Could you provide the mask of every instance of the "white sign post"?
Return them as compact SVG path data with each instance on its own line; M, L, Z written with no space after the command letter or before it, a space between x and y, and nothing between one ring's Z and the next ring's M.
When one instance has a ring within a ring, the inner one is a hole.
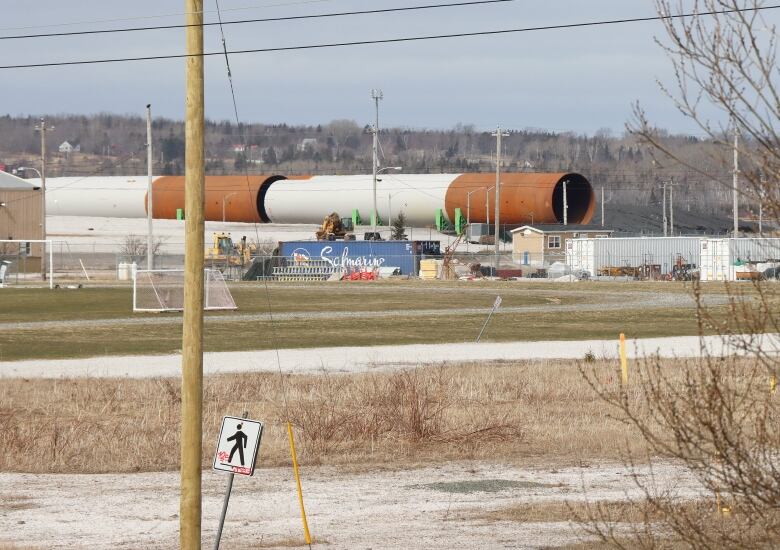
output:
M229 472L227 488L219 524L213 549L218 550L232 488L234 474L253 476L255 464L264 425L259 421L247 419L246 411L243 418L227 416L223 418L213 464L213 470Z
M500 306L502 302L501 296L497 296L495 300L492 308L478 336L476 340L477 344L479 342L483 333L489 322L492 315Z

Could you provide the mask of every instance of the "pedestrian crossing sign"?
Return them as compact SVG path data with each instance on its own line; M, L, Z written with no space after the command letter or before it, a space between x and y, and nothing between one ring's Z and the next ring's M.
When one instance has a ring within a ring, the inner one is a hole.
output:
M226 471L236 474L252 476L254 472L255 464L264 425L259 421L239 417L225 416L222 423L213 464L213 470Z

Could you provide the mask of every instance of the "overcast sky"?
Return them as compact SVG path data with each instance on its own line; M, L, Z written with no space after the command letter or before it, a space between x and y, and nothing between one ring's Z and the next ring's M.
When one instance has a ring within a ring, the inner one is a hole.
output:
M448 129L459 123L475 125L479 129L528 127L592 133L603 127L620 134L630 116L632 102L639 100L657 124L682 132L694 130L659 92L655 79L672 82L669 62L653 40L663 32L659 23L655 22L394 44L237 55L230 57L241 122L316 124L338 119L352 119L363 125L374 118L370 88L382 88L381 126ZM233 50L491 30L654 15L652 0L517 0L499 4L285 22L230 25L224 27L228 48ZM154 114L179 119L183 117L184 62L180 59L81 66L8 70L0 71L3 84L1 112L12 114L96 113L102 112L143 114L145 104L152 103ZM136 0L129 2L39 0L5 2L0 35L182 23L183 0ZM43 62L184 53L183 29L87 36L0 41L3 64ZM223 21L229 20L430 4L451 0L220 0ZM206 115L213 120L234 118L224 59L216 55L206 61ZM217 27L208 27L204 46L208 52L222 49ZM205 0L206 21L216 21L214 0Z

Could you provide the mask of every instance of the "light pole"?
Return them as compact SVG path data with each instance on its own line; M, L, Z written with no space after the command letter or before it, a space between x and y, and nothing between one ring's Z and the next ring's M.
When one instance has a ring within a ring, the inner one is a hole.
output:
M376 233L376 218L378 217L377 210L377 182L381 181L377 176L383 172L391 170L399 171L403 168L399 166L378 168L376 164L374 166L374 178L373 195L374 209L372 217L372 232ZM390 212L388 212L388 226L390 222ZM388 198L388 207L390 207L390 198Z
M490 225L489 208L489 192L494 189L495 189L495 186L488 188L485 189L486 195L486 224Z
M483 190L480 188L467 193L467 225L471 224L470 223L470 197L472 194Z
M377 210L377 185L378 163L378 145L379 123L379 100L383 99L383 92L379 89L371 89L371 96L375 103L375 123L373 127L373 208L371 216L372 228L372 238L376 236Z
M391 224L392 222L392 216L391 201L393 197L398 195L404 192L406 190L402 190L394 193L388 193L388 223ZM392 228L391 230L391 237L392 235Z
M226 214L225 213L225 209L226 199L234 195L236 195L240 192L233 192L223 196L222 201L222 213L223 223L225 223Z
M42 232L42 240L46 241L46 207L45 184L45 179L41 171L32 167L20 167L16 170L26 171L29 170L35 172L41 180L42 204L42 218L41 222ZM41 257L41 273L44 281L46 278L46 242L41 243L42 248ZM43 136L46 130L41 130ZM45 138L41 139L45 142Z

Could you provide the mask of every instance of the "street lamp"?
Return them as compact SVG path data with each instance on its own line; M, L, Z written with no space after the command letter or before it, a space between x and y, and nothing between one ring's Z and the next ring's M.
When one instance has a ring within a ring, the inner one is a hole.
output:
M406 191L407 190L401 190L394 193L388 193L388 224L392 223L392 216L391 203L392 197L396 196Z
M486 195L486 223L490 225L489 208L489 193L490 191L495 189L495 185L491 187L485 189Z
M467 193L467 225L471 224L470 223L470 196L474 193L481 191L482 191L482 188L479 188Z
M382 181L377 177L380 173L391 170L399 171L403 168L399 166L390 167L376 168L376 164L373 176L373 211L371 216L372 230L372 239L375 235L376 231L376 224L378 215L377 210L377 182Z
M46 195L45 180L38 169L31 167L18 167L17 171L25 171L29 170L35 172L41 180L42 202L42 220L41 224L42 230L42 240L46 241ZM44 281L46 277L46 243L42 242L41 267L41 271Z
M233 192L223 196L222 201L222 213L223 223L225 223L226 214L225 213L225 209L226 199L234 195L236 195L240 192Z

